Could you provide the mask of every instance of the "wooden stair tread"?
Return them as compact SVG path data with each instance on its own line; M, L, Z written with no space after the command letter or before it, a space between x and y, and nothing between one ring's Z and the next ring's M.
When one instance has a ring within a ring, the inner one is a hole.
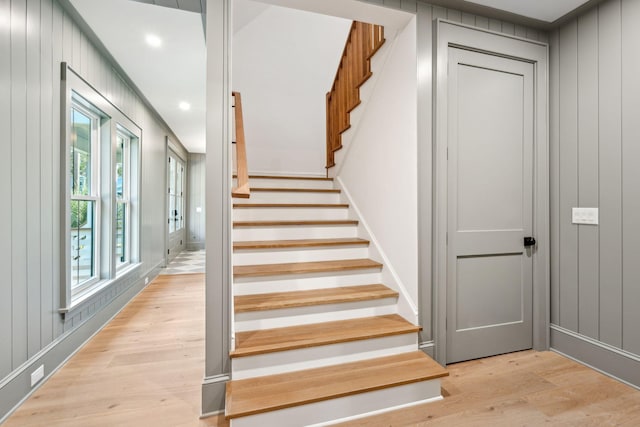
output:
M364 269L380 269L383 265L375 261L368 259L348 259L346 260L320 261L308 262L270 264L246 265L234 266L233 269L234 278L278 275L291 274L299 274L333 272Z
M369 245L369 241L364 239L356 238L333 238L331 239L306 239L284 240L250 241L237 241L233 243L233 249L236 250L259 249L271 249L294 248L320 247L329 246Z
M288 308L328 304L354 302L380 299L387 298L397 298L399 293L381 284L372 284L370 285L364 285L300 291L280 292L261 294L243 295L234 297L234 308L237 313L272 310Z
M338 189L328 189L306 188L297 188L275 187L262 187L260 188L251 188L251 192L283 192L306 193L334 193L338 194L342 191Z
M227 419L245 416L367 392L424 381L432 380L447 376L447 370L420 351L401 353L401 354L313 369L228 382L226 386L226 415Z
M233 221L233 227L259 227L282 226L318 226L341 225L358 225L358 220L272 220L260 220L256 221Z
M347 208L350 206L348 204L340 203L326 204L328 203L234 203L233 206L235 208Z
M281 176L259 175L249 175L249 179L270 179L293 180L299 180L322 181L333 181L333 178L320 177L298 176ZM233 174L233 178L237 178L237 174Z
M334 321L303 325L299 325L277 328L240 332L236 332L236 349L230 353L231 357L241 357L318 346L411 333L415 333L421 330L420 326L413 325L397 314Z

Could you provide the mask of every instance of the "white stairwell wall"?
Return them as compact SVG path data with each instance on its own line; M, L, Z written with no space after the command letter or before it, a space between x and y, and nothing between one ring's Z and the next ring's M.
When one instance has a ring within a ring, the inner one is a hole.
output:
M417 320L406 316L416 308L418 299L418 282L417 153L417 102L416 23L413 17L406 26L395 35L385 34L386 41L381 50L372 59L372 69L373 77L361 87L362 104L351 114L351 128L342 134L343 148L336 152L336 167L330 169L329 173L350 196L352 205L357 206L360 214L367 224L370 235L377 243L381 258L373 258L388 265L395 274L399 288L405 290L408 304L400 314L412 322Z

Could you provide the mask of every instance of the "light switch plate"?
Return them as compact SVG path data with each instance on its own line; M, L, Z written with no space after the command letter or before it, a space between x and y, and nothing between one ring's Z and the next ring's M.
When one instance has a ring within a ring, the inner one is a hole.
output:
M598 208L572 208L572 223L577 224L598 225L599 221L598 214Z

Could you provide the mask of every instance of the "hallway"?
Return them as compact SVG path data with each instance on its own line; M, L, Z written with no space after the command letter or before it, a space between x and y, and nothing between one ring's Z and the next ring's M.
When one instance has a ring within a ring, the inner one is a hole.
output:
M199 426L216 425L216 418L200 421L200 390L204 368L204 274L160 275L76 354L19 408L3 426L185 426Z
M160 275L21 406L2 427L54 426L111 427L127 426L180 427L228 426L222 415L200 420L200 390L204 367L204 274ZM443 401L392 412L348 423L352 426L414 426L418 425L467 426L490 425L499 426L534 425L589 426L637 425L640 415L640 392L553 352L525 351L448 366L451 375L443 381Z

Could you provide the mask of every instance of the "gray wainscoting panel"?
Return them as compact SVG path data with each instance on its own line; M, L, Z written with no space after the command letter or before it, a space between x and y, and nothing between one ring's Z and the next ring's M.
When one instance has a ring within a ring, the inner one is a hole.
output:
M620 80L622 59L621 52L621 18L620 1L610 1L600 5L598 24L599 50L599 157L599 213L600 223L599 227L600 277L600 318L599 322L600 332L600 341L621 348L622 342L622 179L621 90Z
M597 9L593 9L578 18L578 146L578 206L597 207L599 202L598 195L598 158L599 152L598 127L598 98L599 94L598 75L598 18ZM580 225L578 229L579 301L579 333L597 339L599 335L599 255L598 226Z
M127 302L132 289L157 274L157 266L163 259L163 237L165 220L164 167L164 143L166 134L179 141L115 70L112 65L57 0L0 0L0 14L3 22L0 26L0 83L0 198L6 204L0 225L0 266L4 279L0 282L0 417L31 391L28 381L21 380L15 385L18 378L27 378L38 359L61 360L77 348L59 344L75 334L79 327L106 310L116 310ZM131 274L116 280L113 285L97 294L64 318L59 312L60 264L67 261L59 251L60 239L66 238L60 229L60 101L60 63L64 61L142 128L141 154L142 158L141 211L141 265ZM47 363L45 375L57 367ZM102 325L93 322L90 334ZM49 351L57 353L54 358L46 358Z
M552 346L563 352L633 384L640 384L636 371L640 353L640 311L636 308L640 297L640 225L637 220L640 209L640 169L637 164L640 157L640 121L637 116L640 109L640 59L637 48L640 37L640 2L633 0L607 0L566 23L551 37L551 112L552 130L551 134L552 235L553 258L552 277L552 322L554 326ZM599 207L599 226L571 224L570 207ZM633 363L624 362L620 357L637 360ZM557 96L559 108L555 109L553 100Z
M560 30L559 52L560 58L560 73L559 77L560 107L559 115L560 131L560 183L560 268L560 325L568 329L577 331L578 327L578 233L577 226L571 223L571 208L578 206L578 136L577 131L578 125L577 104L578 100L577 85L577 22L573 21Z
M639 165L640 155L640 79L640 56L638 52L638 40L640 40L640 2L633 0L622 0L621 7L622 72L621 76L622 88L622 195L623 255L623 349L640 355L640 311L637 306L640 301L640 224L639 220L640 206L640 169Z
M6 279L0 281L0 343L12 343L12 333L11 326L12 318L11 279L12 275L11 238L11 211L3 213L0 223L0 253L4 255L0 257L0 270ZM0 84L0 196L7 201L11 196L11 86L6 84ZM3 24L0 28L0 58L4 58L0 62L0 81L5 82L10 81L11 75L10 61L3 60L10 57L11 48L10 41L10 27ZM12 345L0 345L0 378L12 371ZM10 0L0 0L0 15L9 17L10 9Z

